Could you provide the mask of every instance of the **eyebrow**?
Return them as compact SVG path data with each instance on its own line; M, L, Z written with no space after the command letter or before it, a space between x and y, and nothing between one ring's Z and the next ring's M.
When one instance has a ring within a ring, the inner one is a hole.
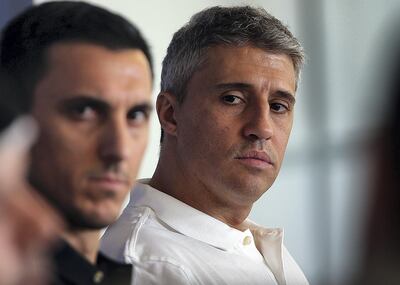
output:
M66 106L70 106L76 104L88 104L105 111L111 109L110 105L104 101L91 96L85 95L80 95L68 98L67 98L61 101L59 105L62 107L68 105ZM141 110L145 111L150 112L153 110L153 105L150 103L144 102L140 102L142 103L134 104L130 106L130 110L134 109L135 110Z
M254 88L251 84L239 82L235 82L233 83L220 83L216 85L216 88L220 90L231 89L250 90ZM281 90L280 90L276 92L275 91L274 96L281 97L287 100L292 104L294 105L296 101L294 95L287 91Z
M281 91L283 90L277 92L276 91L275 96L281 97L287 100L293 105L296 103L296 98L295 100L294 94L293 96L290 92L284 91Z
M106 110L110 109L110 106L105 102L99 99L90 96L84 95L80 95L76 96L70 97L64 99L60 101L58 105L62 108L75 105L76 104L86 104L94 106L102 110Z
M148 113L152 112L153 110L153 105L149 103L140 103L142 104L138 104L131 107L130 110L138 111L138 110L147 112Z
M234 83L220 83L216 85L216 88L221 90L226 89L252 89L252 85L248 84L249 83L236 82Z

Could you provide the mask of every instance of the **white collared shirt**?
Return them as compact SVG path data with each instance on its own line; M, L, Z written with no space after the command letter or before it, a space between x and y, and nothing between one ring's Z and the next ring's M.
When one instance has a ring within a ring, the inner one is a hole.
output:
M186 284L288 284L298 285L308 283L303 273L283 245L283 231L279 229L270 229L262 228L246 220L249 229L243 232L231 227L220 221L146 184L138 183L132 192L130 201L118 221L109 227L103 236L101 242L101 250L105 255L118 261L133 264L133 277L132 284L169 284L173 285Z

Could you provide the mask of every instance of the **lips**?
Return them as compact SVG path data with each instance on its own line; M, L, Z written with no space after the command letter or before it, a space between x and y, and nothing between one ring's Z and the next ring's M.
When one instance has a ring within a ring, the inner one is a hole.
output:
M265 152L259 151L248 151L234 158L239 160L243 163L249 166L259 168L264 168L273 166L274 164L271 159L269 155Z
M103 186L107 188L124 187L129 186L129 182L127 178L125 176L116 174L114 173L105 173L101 174L95 174L89 175L89 180L94 183L100 185L98 186Z
M116 175L108 174L104 174L106 175L91 176L90 178L91 180L108 182L109 183L127 184L128 184L128 181L125 179Z
M108 201L116 199L121 197L126 194L130 187L128 180L119 175L113 174L105 174L89 175L88 180L90 187L86 193L86 194L91 200L96 201L103 201L107 200Z

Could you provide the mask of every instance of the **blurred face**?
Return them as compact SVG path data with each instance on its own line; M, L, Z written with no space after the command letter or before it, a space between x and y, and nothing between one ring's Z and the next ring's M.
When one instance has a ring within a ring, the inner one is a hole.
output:
M113 51L97 45L78 43L62 43L52 46L48 51L48 65L46 74L38 83L34 91L34 101L32 113L37 120L41 131L32 152L31 182L61 210L71 225L86 228L100 228L108 225L116 219L126 195L132 187L147 143L151 93L151 76L149 64L143 52L135 49L130 49Z
M193 75L187 86L187 94L182 104L178 105L176 113L177 129L177 151L180 163L194 181L203 185L211 195L223 202L231 199L235 203L252 203L272 185L279 171L292 125L295 97L295 71L291 60L287 55L268 53L263 50L249 46L243 47L234 47L218 46L209 49L207 59L203 67Z

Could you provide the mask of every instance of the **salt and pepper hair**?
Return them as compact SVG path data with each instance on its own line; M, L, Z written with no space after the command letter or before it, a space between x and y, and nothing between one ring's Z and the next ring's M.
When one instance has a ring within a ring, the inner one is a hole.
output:
M195 72L200 69L207 58L207 53L208 49L214 46L221 45L240 47L248 45L256 47L272 53L288 55L292 60L296 76L296 88L299 78L301 68L304 62L305 55L302 47L299 42L282 22L277 19L261 8L256 8L248 6L223 7L216 6L201 11L193 16L188 23L178 30L174 35L167 51L167 54L163 61L161 79L161 92L168 92L176 96L178 102L182 102L186 94L186 88L189 81Z

